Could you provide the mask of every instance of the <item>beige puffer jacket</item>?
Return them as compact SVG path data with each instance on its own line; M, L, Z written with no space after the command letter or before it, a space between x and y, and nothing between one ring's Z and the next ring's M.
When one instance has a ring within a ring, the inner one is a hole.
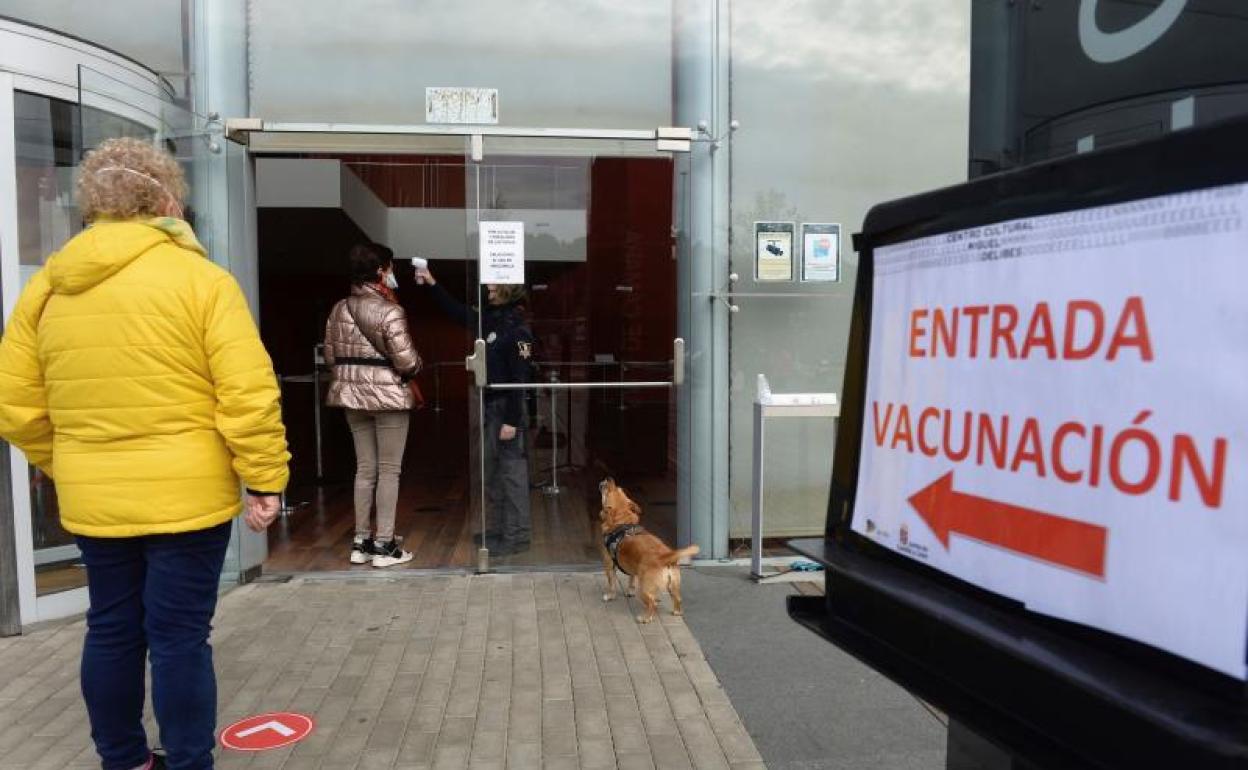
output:
M409 334L405 312L401 306L387 299L374 286L354 286L350 297L339 302L329 314L325 342L325 360L333 371L327 399L327 406L370 411L400 411L412 409L416 404L406 382L420 371L422 362Z

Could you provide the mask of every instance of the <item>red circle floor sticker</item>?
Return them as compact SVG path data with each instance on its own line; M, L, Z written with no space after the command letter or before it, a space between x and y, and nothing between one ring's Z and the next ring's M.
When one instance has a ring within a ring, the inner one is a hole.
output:
M275 712L245 718L225 728L220 735L220 742L223 747L239 751L266 751L291 745L307 737L314 730L315 724L312 718L302 714L287 712Z

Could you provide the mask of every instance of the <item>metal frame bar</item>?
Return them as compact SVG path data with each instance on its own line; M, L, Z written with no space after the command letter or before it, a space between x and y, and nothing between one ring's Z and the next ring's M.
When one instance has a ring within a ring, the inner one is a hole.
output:
M390 134L458 136L495 136L529 138L592 139L648 141L658 141L660 131L651 129L598 129L522 127L467 125L393 124L305 123L301 122L261 121L260 131L266 133Z
M21 634L21 617L18 556L14 500L13 473L9 445L0 440L0 637ZM0 158L0 184L3 188L0 198L13 203L13 210L7 213L0 212L0 254L4 263L0 280L0 333L3 328L12 305L11 300L16 297L16 286L10 286L8 282L21 279L19 271L11 268L20 260L17 233L11 230L16 220L15 199L10 199L10 194L15 193L15 174L14 161ZM0 149L6 155L14 150L14 118L13 77L7 73L0 73Z
M617 382L549 383L507 383L487 385L483 389L490 390L589 390L647 388L651 389L676 387L677 383L670 381L621 381Z
M14 522L14 510L11 491L10 449L8 443L0 442L0 637L21 634L20 595L18 580L17 551Z
M551 439L551 468L552 480L550 484L542 489L547 496L557 496L563 491L558 482L559 452L559 438L557 410L557 389L551 389L549 400L551 416L549 428ZM571 446L571 426L570 419L567 428L569 455Z
M655 368L675 366L674 361L570 361L566 362L554 361L539 361L535 364L543 368L560 369L575 369L579 368L603 370L614 367L622 372L630 368ZM443 408L441 404L441 369L448 367L459 367L464 365L459 361L440 361L426 363L424 369L433 371L434 381L434 399L433 412L442 412ZM622 404L624 391L628 388L620 388Z
M323 446L321 400L321 367L324 361L322 351L323 345L313 345L313 384L314 390L313 403L315 430L316 476L318 481L323 480Z
M30 503L26 475L28 471L24 456L0 441L0 496L5 497L0 503L0 635L20 635L23 622L32 623L37 619L37 603L34 574ZM0 200L6 204L0 207L0 313L1 327L18 300L21 283L18 225L16 168L14 75L0 71Z

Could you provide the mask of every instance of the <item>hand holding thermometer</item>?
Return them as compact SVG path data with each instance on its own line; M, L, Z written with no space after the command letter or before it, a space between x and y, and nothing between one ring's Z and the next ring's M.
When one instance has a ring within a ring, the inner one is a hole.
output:
M431 286L434 282L428 268L429 261L425 258L417 257L411 257L411 262L413 266L416 280L418 284L422 284L429 283Z

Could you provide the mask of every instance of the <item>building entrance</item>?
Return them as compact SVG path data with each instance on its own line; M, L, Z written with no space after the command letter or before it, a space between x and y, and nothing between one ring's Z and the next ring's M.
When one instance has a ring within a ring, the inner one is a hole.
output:
M679 523L677 449L682 344L677 342L680 248L673 234L687 155L656 152L655 141L488 137L432 137L424 146L402 152L270 152L255 158L261 330L282 382L283 404L294 460L288 515L270 530L267 573L374 569L349 561L355 525L356 453L343 411L323 407L331 372L319 352L329 311L350 291L347 255L356 243L380 243L394 251L398 298L425 366L417 378L426 406L410 413L396 514L396 534L414 559L394 569L497 569L593 565L599 562L598 483L611 475L642 505L644 526L674 544ZM524 364L522 378L485 354L497 341L481 266L481 231L516 222L523 233L523 279L513 309L526 331L509 361ZM522 422L500 465L497 411L502 403L519 410ZM427 259L436 287L417 281L410 257Z

